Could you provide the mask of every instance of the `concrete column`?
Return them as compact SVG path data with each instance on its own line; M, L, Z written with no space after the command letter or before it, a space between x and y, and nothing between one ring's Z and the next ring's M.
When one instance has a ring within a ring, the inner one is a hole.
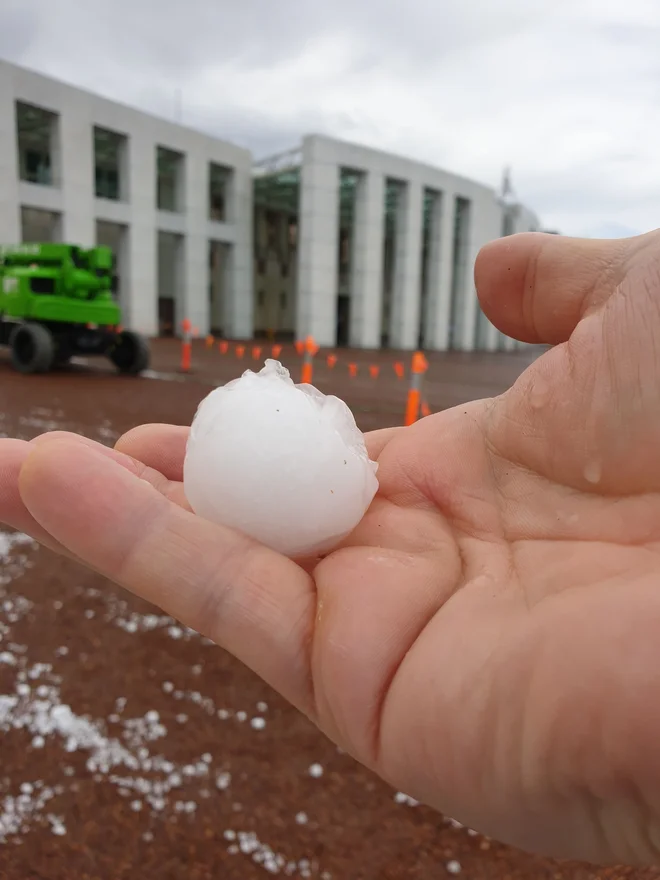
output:
M494 194L488 197L481 198L477 201L471 200L469 204L464 249L462 248L461 259L464 263L462 275L462 312L457 347L467 351L475 349L475 316L479 307L474 280L474 267L478 253L485 244L500 237L502 221L501 207Z
M123 317L124 324L134 330L147 335L156 335L158 331L157 254L156 207L156 144L147 135L133 134L128 142L127 157L127 168L128 174L127 187L130 197L132 220L127 232L126 265L124 288L124 301L126 305Z
M426 303L426 313L424 317L423 338L425 348L440 351L448 350L451 307L452 265L453 253L453 236L455 212L455 193L443 192L434 199L431 221L428 275L428 289Z
M177 292L177 302L181 304L181 318L188 318L202 336L207 335L210 325L210 303L208 291L209 275L208 244L208 202L209 166L206 157L201 153L189 152L182 161L182 180L178 181L179 195L179 203L185 211L186 232L181 251L181 290Z
M296 336L301 339L311 334L319 345L332 347L336 344L337 328L337 314L340 168L338 164L319 161L315 153L313 140L309 139L304 142L301 175L296 324Z
M499 338L500 334L496 327L491 323L489 322L487 327L486 344L486 350L493 352L498 350Z
M380 348L381 338L383 283L384 214L385 179L383 175L369 172L360 176L357 187L354 220L350 290L351 295L349 341L351 347Z
M224 335L223 319L224 321L224 302L225 274L226 268L225 264L226 246L216 241L210 244L212 260L212 264L210 268L210 283L212 288L211 311L210 321L212 329L221 329Z
M478 300L475 315L474 344L474 350L483 351L488 350L488 332L489 322L479 305Z
M253 252L253 187L250 167L236 168L232 176L230 217L235 230L235 243L227 249L224 297L224 332L227 337L238 339L252 339L254 331L254 275Z
M397 212L394 277L389 334L391 347L409 350L414 350L418 345L419 314L421 299L422 204L422 185L411 180L401 192Z
M476 317L479 306L474 285L473 270L475 256L473 243L474 235L475 205L466 199L458 226L458 234L459 238L455 282L458 307L457 312L457 331L455 335L455 347L464 351L471 351L475 349L476 341Z
M62 190L63 211L62 216L62 237L65 242L79 245L86 248L94 246L96 237L95 232L94 193L95 167L93 128L90 123L90 117L87 96L83 95L80 99L72 100L58 119L55 132L57 161L53 163L55 169L59 171L59 184Z
M146 335L158 335L157 270L157 232L153 226L143 222L133 222L128 230L127 237L127 263L123 316L123 323L131 329Z
M208 245L206 237L196 232L189 232L182 241L182 269L181 273L183 290L182 295L178 300L182 305L182 312L191 320L193 328L198 328L201 335L205 336L209 333L210 321L210 303L208 291L209 272L208 261Z
M18 194L18 160L16 114L10 67L0 60L0 244L16 244L21 242L20 208Z

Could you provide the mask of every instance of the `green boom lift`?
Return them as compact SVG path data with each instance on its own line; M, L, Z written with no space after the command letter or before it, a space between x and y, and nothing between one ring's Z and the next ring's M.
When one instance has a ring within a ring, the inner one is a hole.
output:
M147 340L133 332L121 329L121 311L113 296L113 253L109 247L96 247L87 250L72 244L46 243L0 246L0 345L10 346L13 367L23 373L46 372L53 367L66 364L73 355L106 355L121 373L137 375L148 367L149 351Z

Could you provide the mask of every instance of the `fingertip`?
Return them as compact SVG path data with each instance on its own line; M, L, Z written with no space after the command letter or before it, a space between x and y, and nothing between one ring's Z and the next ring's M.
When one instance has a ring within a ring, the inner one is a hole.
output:
M54 430L45 432L36 436L29 441L29 446L35 446L51 442L57 440L83 440L88 439L74 433L61 430Z
M161 426L157 424L141 424L130 429L119 437L114 444L114 448L123 452L124 447L130 447L136 444L141 444L144 440L145 436L148 436L154 429L158 430Z
M58 462L58 448L70 449L73 442L70 437L66 437L66 432L55 432L60 436L45 435L35 438L28 443L28 450L23 462L18 478L18 485L21 496L25 501L25 495L31 493L33 487L42 485L44 480L48 478L53 461Z
M523 341L536 341L534 331L530 334L524 323L521 306L522 291L525 286L525 276L535 253L542 247L545 233L519 233L494 240L482 247L478 254L475 262L474 277L476 290L482 309L489 319L499 330Z
M60 437L46 442L28 444L28 451L21 466L17 481L17 489L22 507L35 522L49 532L48 525L41 521L40 512L44 510L61 511L67 504L64 488L64 484L74 485L75 470L71 467L70 462L75 459L79 459L85 448L70 439Z
M58 431L52 431L38 436L29 442L29 446L33 449L38 448L42 449L56 446L61 447L63 443L67 448L80 450L85 449L90 450L102 457L111 459L135 475L139 476L142 465L129 455L84 436L72 432Z
M185 426L162 424L146 424L134 428L119 438L114 447L117 451L126 454L159 472L172 481L181 481L183 477L183 464L189 432L189 428Z
M20 502L20 496L18 490L18 482L21 469L29 453L30 446L26 441L13 439L0 439L0 521L11 517L11 513Z
M29 442L24 440L11 438L0 438L0 467L11 464L17 458L24 458L27 454L29 450Z
M19 476L19 489L26 506L30 507L36 498L38 502L45 500L54 505L63 503L63 498L68 489L75 489L80 480L79 474L88 469L90 461L97 467L109 464L106 457L87 443L79 442L82 438L62 432L44 437L42 442L29 444L29 450L21 468Z
M475 263L475 284L482 309L491 322L502 332L523 342L553 344L566 341L587 311L602 304L615 290L626 270L631 240L595 240L566 237L536 232L508 236L489 243L480 252Z
M111 456L119 454L109 450L104 451L66 439L60 439L33 446L22 467L19 478L19 492L25 508L39 525L78 558L100 560L106 565L115 564L114 551L117 542L130 543L130 539L164 501L160 493Z

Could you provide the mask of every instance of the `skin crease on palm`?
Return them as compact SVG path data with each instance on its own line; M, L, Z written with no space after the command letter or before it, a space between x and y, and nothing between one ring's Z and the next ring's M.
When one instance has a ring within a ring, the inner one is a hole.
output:
M380 494L349 541L317 564L297 565L241 536L195 517L187 506L180 483L187 428L161 425L137 427L110 450L75 435L55 433L28 442L0 440L0 520L81 561L207 635L247 664L307 715L331 738L394 786L484 833L535 852L605 863L656 864L660 859L660 297L660 232L618 241L587 241L540 234L517 235L490 244L480 253L474 273L482 306L496 326L520 340L553 344L506 393L431 416L410 427L369 434L370 454L379 461Z

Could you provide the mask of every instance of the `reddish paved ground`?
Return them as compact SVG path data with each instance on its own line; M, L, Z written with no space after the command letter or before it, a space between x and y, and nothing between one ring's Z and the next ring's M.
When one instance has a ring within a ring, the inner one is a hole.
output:
M0 878L11 880L126 880L160 878L248 880L270 875L347 880L441 879L457 871L465 878L543 878L547 880L660 877L660 873L622 869L607 871L576 865L560 865L511 850L452 823L395 792L335 748L314 727L225 652L85 570L0 529ZM0 433L28 438L54 427L77 431L109 444L122 432L141 421L188 422L209 384L236 376L239 362L196 345L193 375L176 382L177 348L173 342L156 345L154 371L171 379L128 380L76 367L65 373L36 378L17 377L0 357ZM434 409L505 389L531 358L527 355L434 357L427 384L429 402ZM405 387L391 371L391 355L382 355L382 376L349 380L344 361L332 372L320 365L315 378L325 391L331 387L350 400L363 428L400 423ZM289 351L284 361L298 365Z
M314 360L314 384L325 392L336 393L349 402L362 429L367 430L401 423L405 407L410 356L389 351L369 352L344 349L337 352L338 362L331 370L327 365L327 351L321 350ZM424 393L431 410L436 411L473 399L501 393L539 353L540 349L530 349L524 352L510 353L440 353L429 355L429 369L424 382ZM236 344L232 343L229 354L222 356L215 345L210 351L202 341L194 343L190 380L222 383L240 374L245 369L259 369L265 357L270 356L270 345L256 343L260 350L260 361L253 358L253 345L247 345L242 360L236 356ZM180 345L173 340L161 340L155 350L152 364L154 371L172 376L179 375ZM278 358L290 369L295 381L300 381L301 359L291 346L285 346ZM407 374L402 381L397 378L393 366L398 360L402 360ZM348 366L351 362L358 366L358 375L351 379ZM378 378L373 378L370 374L371 365L379 367Z

